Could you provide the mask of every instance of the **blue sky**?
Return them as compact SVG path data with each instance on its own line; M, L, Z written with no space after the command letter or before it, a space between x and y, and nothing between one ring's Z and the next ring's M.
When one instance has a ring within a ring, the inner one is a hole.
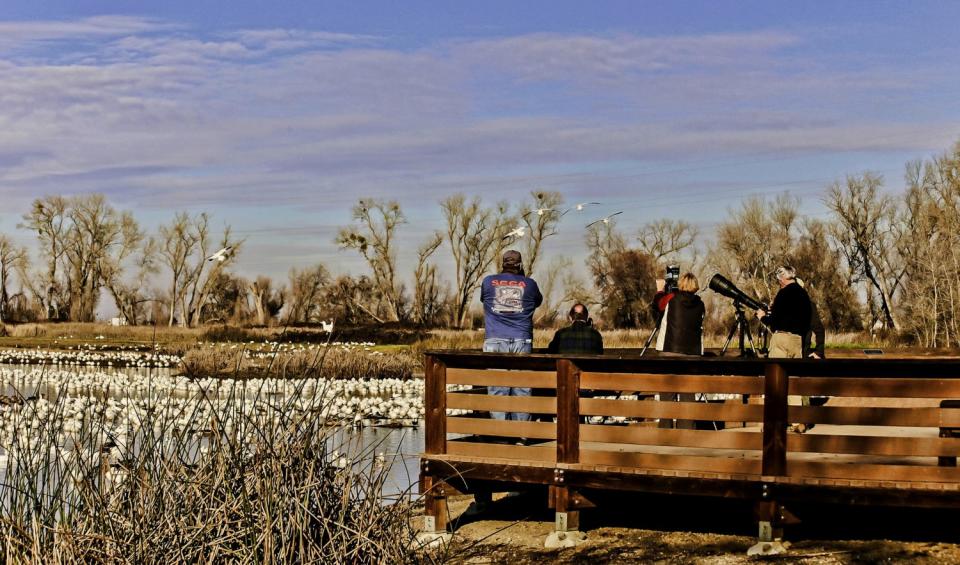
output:
M27 242L30 236L14 227L32 198L49 193L101 192L153 228L180 210L207 211L248 239L239 272L284 277L289 268L323 261L336 271L362 271L356 256L336 250L331 240L360 195L398 199L411 221L401 229L402 259L408 259L424 236L442 226L437 201L457 191L516 202L534 188L560 190L572 202L588 198L604 202L603 212L624 210L620 226L630 234L643 223L664 217L689 219L708 229L746 196L791 193L801 197L806 214L823 215L820 197L829 183L865 169L883 173L890 191L900 190L905 161L943 152L960 138L960 44L955 31L960 2L353 2L221 0L163 1L4 1L0 9L0 231ZM547 252L582 256L582 225L566 220Z

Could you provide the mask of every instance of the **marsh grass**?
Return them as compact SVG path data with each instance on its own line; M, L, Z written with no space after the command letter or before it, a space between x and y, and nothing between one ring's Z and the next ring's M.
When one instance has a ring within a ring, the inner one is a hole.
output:
M172 405L153 397L128 420L126 432L108 431L104 404L79 416L66 413L63 393L47 402L26 400L3 408L3 417L14 432L4 447L5 462L0 490L0 524L5 562L54 563L181 563L208 562L275 563L389 563L422 562L436 557L411 550L413 505L408 491L386 504L383 494L390 467L374 446L345 445L344 435L321 416L324 406L297 404L298 393L279 399L265 390L234 386L226 398L199 393L191 403ZM312 367L321 367L326 361L316 352ZM206 405L210 417L200 415Z
M329 346L322 351L324 362L318 365L316 361L320 351L316 350L290 351L277 351L267 355L260 355L244 349L198 348L188 350L181 361L181 373L189 377L220 376L230 378L299 378L304 376L328 379L410 379L418 369L420 362L415 353L407 348L386 353L346 347Z

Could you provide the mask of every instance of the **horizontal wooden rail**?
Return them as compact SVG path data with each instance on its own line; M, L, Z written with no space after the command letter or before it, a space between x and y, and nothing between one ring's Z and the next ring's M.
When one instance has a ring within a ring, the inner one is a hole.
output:
M960 468L954 467L939 467L935 465L913 464L882 464L830 462L797 460L793 458L788 458L787 469L787 476L800 477L843 479L854 481L894 481L960 483Z
M807 452L839 454L852 454L886 456L911 456L924 457L947 456L960 456L960 439L932 437L894 437L884 436L789 434L787 440L788 453Z
M518 370L518 371L467 369L448 368L447 373L447 384L485 386L531 387L535 388L554 389L556 385L556 372Z
M495 420L483 418L447 417L447 433L469 434L491 436L556 440L556 424L551 422L544 422Z
M878 407L835 407L827 405L818 407L808 406L788 406L788 414L791 422L799 422L821 424L872 426L927 427L960 427L960 410L944 410L937 407L902 408Z
M757 432L733 432L719 433L712 431L649 428L632 426L589 425L585 424L580 426L580 438L582 442L591 442L642 445L748 450L758 450L762 448L762 435Z
M477 410L505 412L537 413L542 414L556 414L556 398L548 397L533 397L482 395L449 392L446 396L447 408L454 409Z
M755 458L684 455L673 455L658 453L650 453L619 451L606 451L591 449L581 449L579 463L589 465L601 465L696 472L740 474L750 474L759 475L761 471L761 463L758 452Z
M461 455L491 459L517 459L531 461L541 461L552 462L556 461L556 446L518 446L497 444L456 441L449 441L447 446L448 454L455 455Z
M885 378L809 377L790 377L789 388L791 394L812 396L875 397L908 398L960 398L960 378L950 379L911 378L907 379Z
M672 374L637 374L582 372L580 389L649 391L662 392L722 393L745 394L763 394L763 381L761 377L688 375Z
M595 416L617 416L633 418L661 418L742 422L761 422L763 418L763 405L728 403L678 402L660 402L647 400L643 401L581 398L579 406L581 415Z

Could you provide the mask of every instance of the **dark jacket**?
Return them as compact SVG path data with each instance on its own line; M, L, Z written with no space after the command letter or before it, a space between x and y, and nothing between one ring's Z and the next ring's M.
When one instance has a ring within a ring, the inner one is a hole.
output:
M657 350L665 352L693 355L702 355L703 351L702 338L702 328L705 311L704 305L698 294L682 291L678 291L671 293L658 293L654 298L652 307L661 312L660 331L657 342Z
M548 347L548 353L571 354L603 354L603 342L601 334L588 322L578 320L573 322L570 326L561 329L556 332Z
M774 332L778 331L792 333L802 337L807 335L810 330L812 314L812 308L809 296L805 289L795 282L782 287L775 297L769 313L760 320Z
M803 356L808 358L811 353L816 353L821 359L825 359L825 328L816 305L811 300L811 316L810 331L804 336L803 343Z

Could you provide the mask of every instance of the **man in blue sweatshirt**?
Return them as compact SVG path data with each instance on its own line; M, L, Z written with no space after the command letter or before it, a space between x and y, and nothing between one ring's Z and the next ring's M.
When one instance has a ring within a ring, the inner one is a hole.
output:
M500 273L488 276L483 280L481 288L481 298L484 308L485 329L484 352L518 353L528 353L532 352L534 310L542 304L542 296L536 282L524 274L521 254L514 250L508 250L503 254ZM502 387L490 386L487 391L492 395L509 396L531 396L531 389L526 387ZM530 421L530 413L509 413L509 420ZM491 418L503 420L508 418L508 414L503 412L491 412Z

